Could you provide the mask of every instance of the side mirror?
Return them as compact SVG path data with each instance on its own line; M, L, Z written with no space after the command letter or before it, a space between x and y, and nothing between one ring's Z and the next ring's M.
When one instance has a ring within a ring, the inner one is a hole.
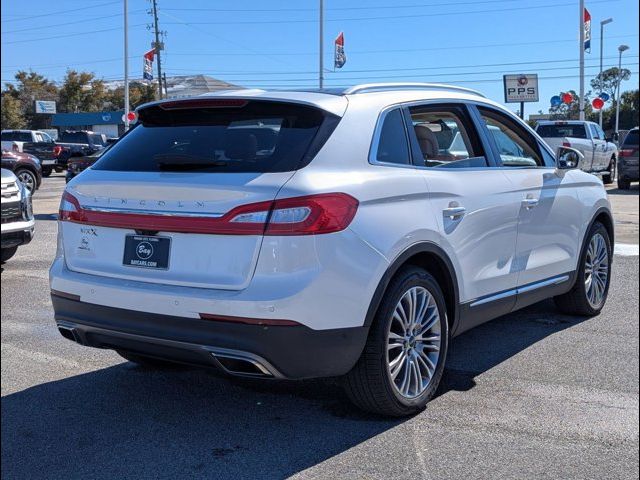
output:
M556 156L557 162L556 162L558 170L567 170L579 168L582 163L584 159L584 155L579 151L573 148L562 146L558 148Z

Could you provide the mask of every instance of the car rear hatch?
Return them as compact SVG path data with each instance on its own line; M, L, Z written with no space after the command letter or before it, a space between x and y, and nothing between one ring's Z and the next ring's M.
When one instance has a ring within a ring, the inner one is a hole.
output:
M81 176L70 182L61 203L60 224L66 265L73 271L139 281L194 287L237 290L247 287L254 271L270 209L279 190L297 170L310 162L338 123L339 117L316 107L278 101L209 98L175 101L153 104L139 110L139 123Z

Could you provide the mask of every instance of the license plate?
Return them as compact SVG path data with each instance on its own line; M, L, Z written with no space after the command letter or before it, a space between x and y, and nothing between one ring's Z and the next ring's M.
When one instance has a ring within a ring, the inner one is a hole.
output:
M125 239L125 244L123 261L123 265L128 266L155 269L168 269L171 238L167 237L132 235L127 235Z
M55 165L57 161L52 159L53 160L42 160L42 165Z

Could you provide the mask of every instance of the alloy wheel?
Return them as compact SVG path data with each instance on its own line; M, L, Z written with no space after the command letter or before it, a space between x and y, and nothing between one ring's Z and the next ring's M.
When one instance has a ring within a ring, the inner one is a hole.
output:
M584 276L585 288L587 299L592 308L599 308L604 300L609 279L609 254L606 242L603 236L599 232L591 238L587 251L585 262Z
M407 290L399 300L393 312L387 336L387 347L386 356L388 372L391 378L394 387L401 396L410 399L418 397L427 389L436 370L440 354L441 342L441 335L440 314L435 299L428 290L420 286L415 286Z
M20 172L19 172L17 176L18 178L24 185L28 190L32 192L35 190L35 186L36 182L35 177L29 172L25 170L24 170Z

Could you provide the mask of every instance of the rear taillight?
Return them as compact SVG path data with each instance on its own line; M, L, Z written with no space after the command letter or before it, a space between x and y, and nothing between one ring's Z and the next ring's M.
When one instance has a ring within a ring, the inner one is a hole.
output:
M65 191L62 196L59 208L59 220L70 221L79 223L83 223L82 209L78 201L74 196L69 193Z
M58 145L53 148L53 154L56 158L57 157L61 154L62 150L62 147Z
M562 146L565 147L571 147L571 143L570 142L566 142L566 141L562 143Z
M300 235L311 235L337 232L345 229L353 219L357 211L358 201L349 195L342 193L331 193L289 198L278 200L254 203L237 207L220 217L185 217L173 214L157 214L130 213L116 210L108 211L82 207L76 198L66 191L61 200L59 215L60 220L106 227L173 232L230 235L266 235L277 236Z
M623 149L619 151L619 156L622 157L630 157L634 155L635 149Z

